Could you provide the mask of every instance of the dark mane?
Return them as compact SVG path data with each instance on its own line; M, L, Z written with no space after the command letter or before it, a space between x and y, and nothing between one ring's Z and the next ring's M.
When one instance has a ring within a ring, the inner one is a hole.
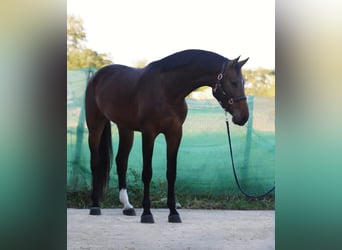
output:
M161 72L166 72L174 70L178 68L186 66L190 64L194 65L201 68L206 68L215 66L218 64L222 64L226 58L220 55L213 52L201 50L189 49L191 50L186 50L175 53L157 61L152 62L146 67L157 70Z

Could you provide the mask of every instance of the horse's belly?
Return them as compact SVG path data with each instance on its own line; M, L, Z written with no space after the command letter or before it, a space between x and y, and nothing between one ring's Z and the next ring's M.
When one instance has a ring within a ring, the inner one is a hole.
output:
M113 122L119 126L135 130L138 130L139 128L139 122L138 122L134 111L124 110L118 108L114 108L114 109L107 113L106 115L107 119L111 120Z

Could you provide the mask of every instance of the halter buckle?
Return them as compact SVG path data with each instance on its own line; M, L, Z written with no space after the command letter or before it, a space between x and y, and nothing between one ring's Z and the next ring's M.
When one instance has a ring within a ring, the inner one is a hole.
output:
M234 102L233 98L230 98L228 102L228 103L232 105Z
M223 78L223 74L221 72L217 77L218 82L219 81Z

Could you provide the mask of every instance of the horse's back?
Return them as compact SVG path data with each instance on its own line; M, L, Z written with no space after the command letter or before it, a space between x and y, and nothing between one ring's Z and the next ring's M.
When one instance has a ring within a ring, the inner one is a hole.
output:
M127 84L132 84L136 83L140 76L141 76L142 70L140 69L129 67L124 65L116 64L113 64L105 66L97 71L93 78L93 84L97 85L101 84L102 85L110 84L114 85Z

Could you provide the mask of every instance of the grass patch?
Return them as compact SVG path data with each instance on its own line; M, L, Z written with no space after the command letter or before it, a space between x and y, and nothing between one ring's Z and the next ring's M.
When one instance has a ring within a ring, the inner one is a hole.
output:
M183 208L192 209L221 209L244 210L274 210L275 204L274 196L268 196L260 200L250 199L243 196L235 195L223 195L201 194L198 195L194 194L181 192L176 194L177 203ZM91 204L90 194L91 190L85 190L81 191L67 191L67 208L89 208ZM122 208L122 205L119 201L117 188L111 188L106 191L104 198L101 202L101 207L106 208ZM166 201L166 193L160 189L158 190L154 187L151 191L151 204L152 208L167 208ZM131 204L135 207L142 207L143 189L136 190L128 188L129 195Z
M198 194L176 189L176 199L179 206L186 209L221 209L244 210L274 210L275 206L274 196L270 195L258 200L256 199L246 198L245 196L233 194L215 195L211 193L204 193ZM131 169L128 174L130 179L128 186L128 193L130 202L133 206L138 208L142 206L143 190L143 186L138 172ZM151 208L167 208L167 182L160 181L152 181L150 185L150 190ZM90 200L91 189L85 189L78 191L67 191L67 208L89 208L91 205L91 198ZM114 187L112 188L107 188L100 204L101 208L122 208L122 205L119 200L119 189Z

